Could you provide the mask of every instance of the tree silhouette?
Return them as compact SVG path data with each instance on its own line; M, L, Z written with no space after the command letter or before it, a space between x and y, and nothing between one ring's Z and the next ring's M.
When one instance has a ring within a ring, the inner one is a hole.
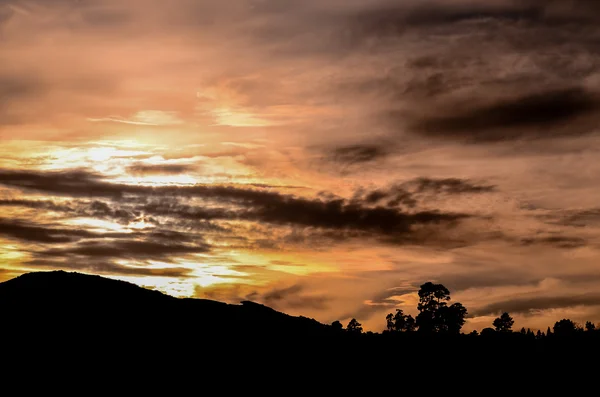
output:
M346 328L348 332L357 334L361 334L363 331L362 325L354 318L352 319L351 319Z
M401 309L396 309L396 314L389 313L386 317L387 330L391 332L410 332L415 330L415 322L414 318L410 315L405 315Z
M585 323L585 327L586 331L591 332L595 331L596 328L594 323L588 321Z
M446 306L446 301L450 300L450 293L448 289L441 284L434 284L430 282L424 283L426 284L421 285L418 294L419 298L419 302L417 308L420 311L434 311L438 309L443 306Z
M529 328L527 328L526 336L527 335L529 337L535 337L535 335L533 331Z
M495 328L496 331L503 332L512 332L512 326L514 325L514 321L512 317L506 312L504 312L501 316L495 319L492 324Z
M487 336L494 335L496 332L493 328L487 327L483 329L482 330L480 334L482 336Z
M539 339L543 338L544 334L541 332L542 331L538 329L536 334L536 338Z
M441 308L443 323L443 331L446 332L456 334L460 333L460 331L465 322L465 318L467 313L467 309L460 303L457 302L448 307Z
M556 322L553 328L555 335L560 336L570 336L576 333L577 329L577 325L569 319L563 319Z
M465 307L459 303L455 303L449 307L446 302L450 300L450 293L448 289L441 284L435 284L428 282L420 286L419 294L419 302L417 307L420 312L417 316L416 321L416 325L421 332L428 333L437 333L441 332L458 333L464 324L467 311Z
M341 322L337 320L331 324L332 328L336 331L340 331L343 330L343 326Z

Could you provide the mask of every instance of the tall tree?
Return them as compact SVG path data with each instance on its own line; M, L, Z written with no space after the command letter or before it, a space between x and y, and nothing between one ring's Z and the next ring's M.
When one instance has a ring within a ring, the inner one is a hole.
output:
M448 289L441 284L435 284L428 282L420 286L419 294L419 302L417 307L419 311L416 320L416 325L421 332L428 333L437 333L441 332L458 333L464 324L467 311L463 305L457 302L448 307L447 303L450 299L450 293Z
M467 314L467 310L462 304L457 302L448 307L442 308L442 315L444 327L443 328L443 332L446 332L454 334L459 334L461 329L465 322L465 318Z
M514 325L514 321L512 317L506 312L504 312L501 316L495 319L492 324L495 328L496 331L503 332L512 332L512 326Z
M352 318L348 324L346 328L348 332L356 334L361 334L363 331L362 325L354 318Z

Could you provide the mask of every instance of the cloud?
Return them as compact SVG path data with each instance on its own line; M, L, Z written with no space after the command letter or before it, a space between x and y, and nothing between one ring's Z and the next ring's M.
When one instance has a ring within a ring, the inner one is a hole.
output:
M127 172L133 175L168 175L181 174L197 170L196 167L192 165L180 164L151 164L137 163L129 166L126 169Z
M443 139L457 139L475 143L486 143L517 139L544 139L560 136L576 136L593 132L597 123L578 122L583 116L593 116L600 107L599 97L581 88L568 88L540 92L498 101L489 105L477 106L467 103L455 103L450 115L436 115L426 116L412 123L411 130L426 136ZM469 109L464 111L458 109Z
M406 189L403 184L398 185L394 185L387 188L382 188L368 191L362 190L357 191L352 200L356 202L362 202L369 205L382 205L393 208L400 206L404 206L410 208L415 208L418 202L413 193Z
M495 302L474 311L473 316L495 315L503 312L529 314L542 310L565 308L577 306L596 306L600 305L600 294L594 293L586 293L588 294L557 296L543 297L533 297L509 299L504 301Z
M16 199L0 199L0 206L7 206L24 207L36 209L42 209L50 211L73 213L77 211L70 206L66 204L58 204L53 201L49 200L38 200Z
M559 248L563 248L570 249L579 248L588 245L588 242L584 239L579 237L561 236L545 236L541 237L529 237L521 239L521 245L531 245L538 244L551 246Z
M110 122L135 125L144 126L162 126L179 125L185 123L178 116L176 112L168 112L156 110L147 110L138 112L130 118L124 118L116 116L112 116L101 118L88 118L88 121L93 122Z
M353 198L355 202L375 205L383 205L387 207L393 207L404 206L408 208L416 208L423 194L432 194L438 196L442 194L453 195L458 195L477 194L494 192L497 187L490 185L484 185L475 183L469 180L456 178L441 178L439 179L433 178L420 177L392 185L386 188L381 188L368 191L362 190L358 190Z
M577 210L564 210L557 213L548 214L540 216L540 218L551 224L556 224L566 226L580 227L591 226L600 224L600 209L596 208L589 208L591 209Z
M202 215L215 218L220 216L273 224L339 230L355 230L377 234L409 237L414 226L451 225L469 216L465 214L445 213L434 211L424 211L408 213L395 208L366 206L355 199L351 202L344 199L329 199L323 200L299 197L270 191L213 185L173 186L163 186L159 187L119 184L101 181L99 175L82 171L42 172L30 171L0 171L0 184L28 190L35 190L50 194L70 195L77 197L111 197L117 200L129 195L148 197L193 197L218 201L221 205L226 204L242 208L234 211L227 209L197 210L189 215ZM181 213L181 209L175 208L168 211ZM395 239L396 243L405 239Z
M38 253L39 256L52 257L82 257L105 258L134 259L158 259L163 258L170 259L174 256L201 253L205 253L210 250L209 246L201 242L193 244L181 244L174 241L130 240L124 238L114 241L91 241L81 242L72 246L57 248L52 248Z
M582 25L591 24L598 20L597 14L600 9L594 1L582 0L577 0L566 3L559 0L551 0L501 1L482 3L474 1L459 1L455 2L426 0L417 2L381 2L375 6L363 9L357 12L349 18L348 22L356 36L360 38L378 38L395 37L405 35L416 29L433 31L437 28L447 28L462 24L468 27L476 23L500 22L539 26L550 26L554 27L575 22Z
M382 159L388 156L389 152L384 147L372 144L357 145L353 145L340 147L334 149L330 156L331 160L338 163L349 164L358 164L370 162Z
M88 231L84 230L50 227L39 225L27 221L12 219L0 218L0 235L10 238L32 243L57 244L72 242L84 238L96 237L97 235Z
M301 285L297 284L289 287L273 289L263 294L258 298L267 305L277 308L278 307L284 307L297 309L308 308L320 310L324 310L327 309L327 301L330 299L326 296L321 295L317 296L306 295L302 294L304 287Z
M421 177L404 183L404 186L411 187L418 193L428 192L436 194L440 194L444 193L453 195L464 194L473 194L494 192L497 187L490 185L484 185L476 184L468 180L456 178L447 178L437 179Z
M37 268L58 269L75 270L81 272L90 272L110 275L133 276L147 276L162 277L185 278L192 277L193 270L188 268L176 267L168 267L162 268L139 266L127 266L112 262L108 259L97 260L89 258L82 260L77 260L77 258L68 257L61 259L37 258L24 263L25 266L32 266Z

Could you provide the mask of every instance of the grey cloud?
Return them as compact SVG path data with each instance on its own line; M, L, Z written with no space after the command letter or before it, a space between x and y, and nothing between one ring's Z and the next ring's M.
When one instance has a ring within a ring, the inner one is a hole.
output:
M358 144L356 145L352 145L335 148L331 153L330 158L332 161L344 164L358 164L370 162L382 159L388 156L389 154L388 150L382 146L371 144L366 144L362 145Z
M106 259L102 260L93 260L87 259L78 261L71 257L67 257L63 259L58 259L38 258L24 263L24 265L50 269L61 269L68 270L85 271L104 274L131 276L143 276L172 277L176 278L193 277L191 269L178 267L160 268L139 267L126 266L118 264Z
M472 181L456 178L447 178L437 179L421 177L405 183L404 186L413 187L418 193L427 192L438 194L442 193L453 194L473 194L494 192L497 187L490 185L484 185L473 183Z
M300 308L308 308L320 310L323 310L327 308L328 297L323 295L315 296L303 294L304 288L302 285L297 284L292 286L284 288L274 289L263 294L259 299L267 305L277 307Z
M455 114L426 116L413 122L410 128L418 134L441 139L456 139L476 143L494 142L517 139L541 139L562 136L576 136L594 132L595 122L585 119L586 115L593 118L600 107L600 100L598 96L582 88L566 88L568 89L549 90L500 101L489 105L469 108L468 104L454 104L455 109L470 109L466 111L453 110Z
M54 257L81 257L104 258L141 259L146 259L169 258L173 256L200 253L205 253L210 250L209 246L203 243L189 244L182 244L171 241L165 242L149 240L127 240L125 237L121 239L113 241L97 241L81 242L73 246L57 248L52 248L38 253L39 256Z
M389 1L380 3L376 6L361 10L351 17L348 22L354 33L360 37L375 37L380 38L401 36L414 29L434 29L475 22L484 23L491 21L509 23L519 23L528 26L550 26L555 27L573 24L593 24L599 19L598 14L599 8L597 2L585 0L575 0L568 3L557 0L534 0L518 1L506 0L495 2L464 1L460 2L436 1L406 2L402 3Z
M537 311L542 310L564 308L578 306L596 306L600 305L600 294L592 293L587 294L543 297L532 297L511 299L499 302L495 302L491 304L475 310L472 315L476 316L493 315L503 312L527 314L531 314Z
M0 206L8 206L23 207L37 209L42 209L50 211L73 213L77 211L74 208L67 204L58 204L50 200L38 200L16 199L0 199Z
M83 230L44 226L25 221L13 219L0 218L0 235L10 238L24 241L32 243L57 244L72 242L84 238L88 238L97 236L96 234Z
M390 207L404 206L410 208L417 207L420 199L423 194L432 194L436 195L445 194L451 195L474 194L490 193L496 190L496 186L479 184L466 179L452 178L431 178L422 177L395 184L388 187L368 191L362 190L357 191L353 199L356 202L371 204L383 205Z
M160 164L156 165L148 164L144 164L138 163L127 167L126 171L131 174L136 175L160 175L162 174L167 175L180 174L196 170L196 166L183 164Z
M588 245L588 243L585 239L578 237L564 236L554 235L556 236L552 236L533 237L529 237L521 239L521 245L531 245L538 244L551 246L559 248L563 248L570 249L579 248Z
M543 279L539 276L535 276L524 272L505 269L499 270L496 269L492 270L476 270L463 273L442 275L436 276L434 281L444 284L447 287L453 292L462 291L473 288L473 289L490 287L513 286L527 286L535 285Z
M424 211L412 213L405 213L396 208L382 207L369 207L342 199L325 200L304 198L270 191L225 186L205 185L198 185L182 187L155 187L118 184L102 181L99 175L80 171L46 172L22 171L0 171L0 183L8 186L51 194L70 195L76 197L111 197L118 200L126 195L137 195L147 197L197 197L237 206L243 209L236 212L222 210L221 214L233 215L241 219L283 225L320 228L336 230L354 230L386 235L410 235L413 226L426 225L453 224L469 216L465 214L443 213L435 211Z
M600 209L596 208L590 208L592 209L576 210L568 210L541 216L539 217L548 223L566 226L580 227L591 226L600 224Z

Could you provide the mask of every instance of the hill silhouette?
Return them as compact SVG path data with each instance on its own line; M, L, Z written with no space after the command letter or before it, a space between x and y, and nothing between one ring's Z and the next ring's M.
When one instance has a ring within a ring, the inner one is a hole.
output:
M129 283L92 275L55 271L28 273L0 284L0 339L3 343L3 358L14 364L31 365L32 357L48 366L61 362L86 366L110 363L111 368L156 370L175 363L199 360L193 368L227 368L243 366L247 371L273 371L283 376L293 370L311 374L311 382L325 377L334 382L364 378L385 380L398 371L418 374L441 366L447 374L459 372L460 365L467 365L473 373L493 378L502 372L531 371L531 366L539 365L549 373L570 362L568 370L576 370L575 362L584 362L600 349L600 332L576 332L568 335L539 338L529 334L517 332L495 332L491 329L480 334L401 332L364 333L355 329L323 324L313 319L291 316L254 302L231 304L209 300L174 297ZM551 362L552 368L542 367Z
M222 337L240 334L249 337L289 334L316 335L330 328L310 318L290 316L258 303L246 301L236 305L211 300L173 297L158 291L147 289L128 282L74 272L54 271L28 273L0 284L0 304L3 310L4 331L22 335L32 330L44 330L45 335L56 337L79 332L89 335L99 335L106 339L108 331L115 327L132 332L141 331L141 337L150 337L167 333L190 334L197 336L217 335Z

